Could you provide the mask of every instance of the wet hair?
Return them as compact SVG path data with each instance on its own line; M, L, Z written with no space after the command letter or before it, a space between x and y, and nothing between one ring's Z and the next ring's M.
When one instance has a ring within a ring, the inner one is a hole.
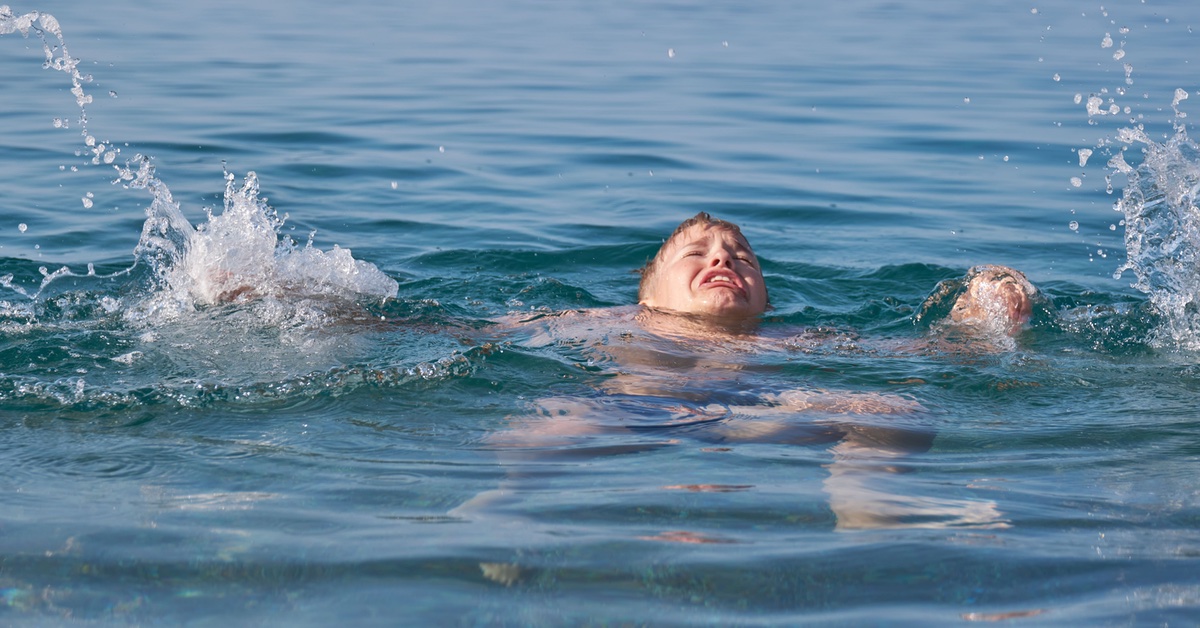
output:
M717 228L729 231L749 244L739 227L731 222L715 218L706 212L699 212L694 216L682 221L660 247L655 256L651 259L638 271L641 276L638 293L639 302L643 300L658 270L668 246L681 234L696 225Z

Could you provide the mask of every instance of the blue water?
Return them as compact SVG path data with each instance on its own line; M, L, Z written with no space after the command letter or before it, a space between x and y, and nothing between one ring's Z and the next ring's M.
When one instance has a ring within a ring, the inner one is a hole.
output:
M215 625L576 624L1189 624L1200 615L1200 415L1196 414L1200 224L1195 207L1200 158L1194 145L1200 10L1193 1L1044 2L640 3L141 3L118 1L12 6L14 18L36 10L56 17L86 97L82 114L68 73L49 68L36 30L0 35L0 166L5 176L0 233L0 623L22 625L163 624ZM641 325L631 315L639 268L678 222L702 209L740 224L762 261L773 305L758 339L673 340ZM924 299L980 262L1020 267L1044 292L1031 325L1012 341L959 344ZM922 409L898 414L791 413L755 401L795 389L908 400ZM232 304L213 303L223 276L255 290ZM788 429L758 439L744 434L766 424Z

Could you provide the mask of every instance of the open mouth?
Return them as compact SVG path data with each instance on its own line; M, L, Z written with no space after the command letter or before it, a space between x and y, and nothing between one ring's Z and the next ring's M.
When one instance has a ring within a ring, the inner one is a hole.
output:
M701 288L727 288L735 291L743 295L745 291L740 282L736 277L722 272L715 272L702 279Z

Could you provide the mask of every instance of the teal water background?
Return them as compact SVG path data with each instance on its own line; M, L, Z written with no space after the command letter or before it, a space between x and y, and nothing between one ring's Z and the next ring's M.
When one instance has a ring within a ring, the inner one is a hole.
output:
M949 623L1010 617L1013 623L1133 624L1191 622L1200 611L1197 372L1190 324L1147 306L1157 296L1132 288L1121 213L1113 211L1128 178L1105 164L1121 149L1120 130L1143 124L1150 139L1167 144L1187 124L1176 89L1198 96L1200 9L1192 2L920 3L364 3L43 3L11 9L53 13L88 82L87 131L127 159L146 154L193 225L222 208L223 174L257 173L262 195L286 220L281 232L325 251L342 246L398 282L396 298L366 307L393 325L349 323L326 312L235 304L160 318L145 309L151 283L145 263L129 272L152 195L113 184L113 165L90 164L68 75L45 68L39 39L0 35L0 166L5 174L0 239L0 353L0 622L26 625L113 623L276 624ZM593 395L614 366L590 363L584 344L493 338L486 322L512 314L627 305L637 300L634 271L679 221L701 210L740 223L761 257L774 305L771 327L831 326L894 342L921 340L930 330L911 318L935 285L980 262L1018 266L1049 295L1049 301L1014 349L971 357L786 351L746 357L756 388L810 387L905 394L930 409L921 426L937 433L932 447L878 478L879 489L922 503L984 504L994 517L976 526L939 512L880 529L839 530L828 501L829 443L723 445L677 433L668 447L648 437L615 435L510 461L492 443L540 397ZM1194 260L1186 243L1175 250L1155 290L1185 291ZM1146 171L1192 181L1199 163L1185 154ZM1192 235L1190 194L1177 218L1138 228ZM510 492L493 508L461 508L497 490ZM1117 105L1117 114L1088 113L1090 96ZM41 286L43 275L65 265L75 274ZM1141 164L1140 144L1125 159Z

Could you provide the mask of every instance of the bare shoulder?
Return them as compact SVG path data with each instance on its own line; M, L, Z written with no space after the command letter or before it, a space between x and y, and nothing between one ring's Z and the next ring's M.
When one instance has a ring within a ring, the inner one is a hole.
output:
M545 310L539 310L527 312L512 312L494 319L497 326L510 328L518 328L555 321L618 320L624 318L633 319L637 311L637 306L624 306L623 307L595 308L551 311Z
M532 346L539 346L565 339L602 336L614 329L636 325L637 305L624 307L597 308L574 310L522 312L510 313L494 320L496 331L507 334L514 334L524 337L522 343Z

